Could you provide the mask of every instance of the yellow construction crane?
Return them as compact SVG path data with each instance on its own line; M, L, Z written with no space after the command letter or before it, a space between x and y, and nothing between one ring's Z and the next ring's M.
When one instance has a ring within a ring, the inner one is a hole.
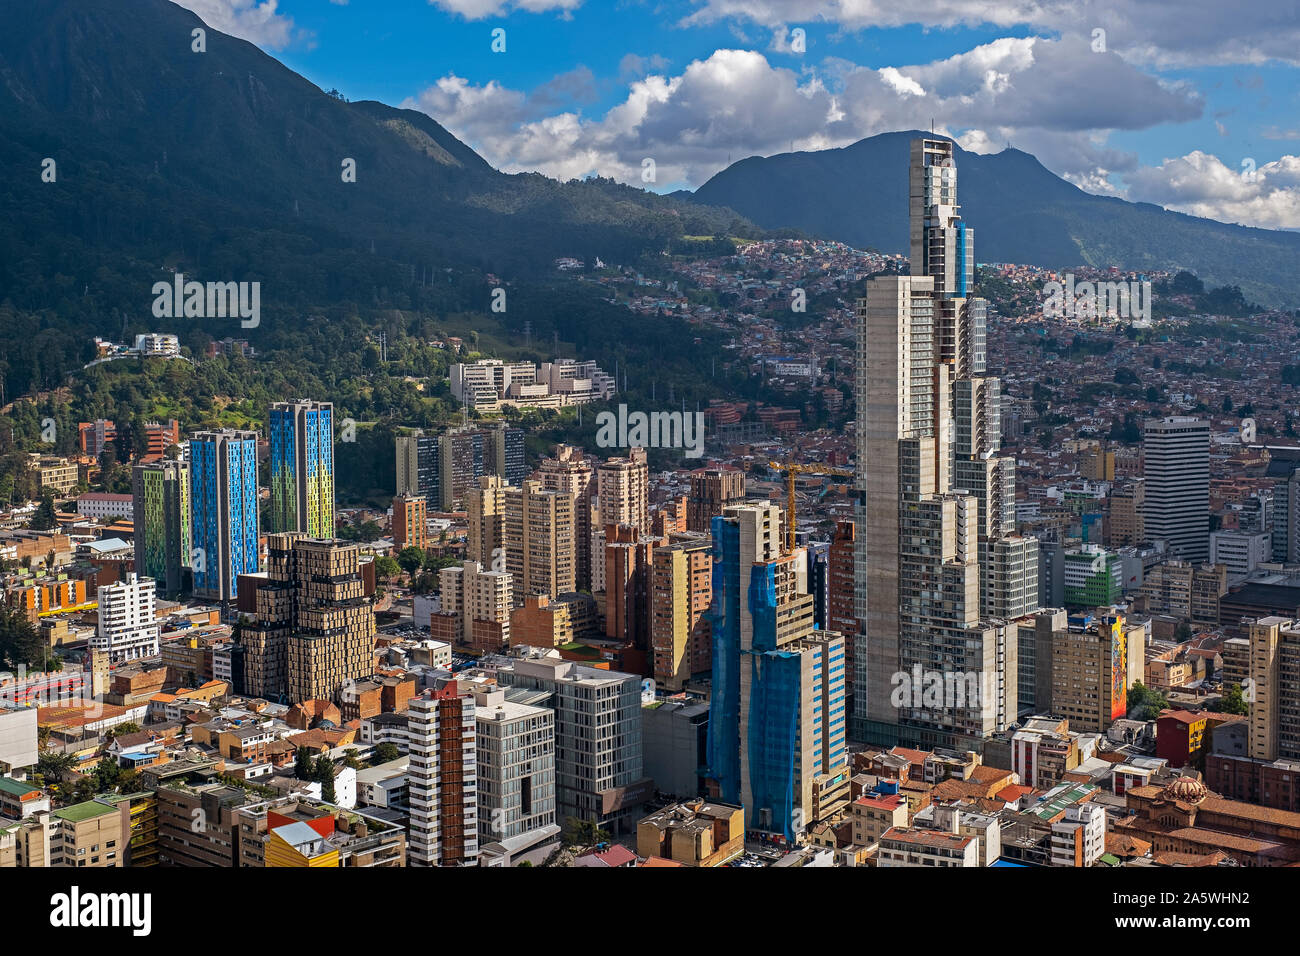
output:
M801 474L830 475L845 477L852 477L856 474L852 469L842 468L816 463L801 463L769 461L768 467L775 470L784 471L786 476L787 506L786 535L786 550L791 552L795 546L795 516L796 512L795 491L796 476Z

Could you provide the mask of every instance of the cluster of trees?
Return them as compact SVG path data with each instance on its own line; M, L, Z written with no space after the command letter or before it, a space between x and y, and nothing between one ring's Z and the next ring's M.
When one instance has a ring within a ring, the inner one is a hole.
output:
M1159 692L1149 688L1139 681L1134 683L1128 691L1127 699L1128 705L1128 717L1135 720L1146 721L1157 719L1161 711L1169 708L1169 703L1167 697Z
M322 789L322 800L327 803L334 803L336 799L335 784L335 769L332 761L325 753L313 758L309 747L298 747L295 753L294 775L298 780L320 782Z
M36 625L28 618L24 610L0 600L0 668L14 671L23 666L29 671L57 671L63 667L58 656L52 656Z

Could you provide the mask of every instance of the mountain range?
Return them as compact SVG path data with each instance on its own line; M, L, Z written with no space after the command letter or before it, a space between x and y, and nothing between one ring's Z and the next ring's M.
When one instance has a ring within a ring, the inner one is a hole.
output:
M79 264L75 274L84 281L86 265L115 259L114 272L130 272L123 256L157 267L174 261L194 269L274 269L273 248L287 256L329 251L383 257L411 265L467 265L506 275L549 270L558 255L628 261L680 234L758 233L734 213L601 180L561 183L537 174L503 175L427 115L374 102L348 102L319 88L249 43L205 27L205 50L196 53L191 32L205 26L195 14L166 0L30 0L0 5L0 136L4 174L0 187L0 283L23 307L49 307L50 274ZM345 162L355 163L355 182L345 180ZM53 160L53 177L42 178L46 160Z
M1300 305L1295 277L1300 273L1300 232L1265 230L1194 217L1149 204L1089 194L1050 172L1033 156L1010 147L996 154L977 154L957 148L958 194L962 217L975 232L976 257L979 262L1010 262L1065 269L1080 265L1138 270L1189 270L1211 285L1238 284L1248 298L1291 309ZM880 134L841 148L744 159L719 172L693 193L696 202L730 207L766 229L795 228L803 232L885 252L906 252L908 245L908 169L910 140L931 134L916 130Z
M150 298L139 291L171 268L221 278L278 278L282 301L387 303L396 284L459 266L508 277L550 273L559 255L628 263L682 235L759 236L766 230L793 230L887 251L907 249L907 142L920 132L883 133L841 149L740 160L690 194L657 195L603 178L561 183L538 174L502 174L428 115L375 102L349 102L325 92L249 43L206 28L206 50L194 52L191 34L203 21L168 0L31 0L0 5L0 299L21 310L55 309L66 318L141 309ZM1087 264L1139 269L1190 269L1212 284L1238 284L1248 296L1271 304L1296 305L1294 277L1300 272L1300 235L1229 225L1083 192L1050 172L1028 154L1010 149L992 156L958 151L959 195L981 261L1012 261L1059 267ZM355 183L342 175L349 159L355 163Z

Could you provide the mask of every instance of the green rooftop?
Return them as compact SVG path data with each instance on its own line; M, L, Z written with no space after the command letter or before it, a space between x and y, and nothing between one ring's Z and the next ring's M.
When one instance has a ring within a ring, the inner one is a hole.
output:
M53 815L74 823L81 822L105 815L119 812L117 808L95 800L91 800L54 811Z
M20 781L7 777L0 777L0 792L6 793L18 797L24 796L34 791L41 789L28 781Z

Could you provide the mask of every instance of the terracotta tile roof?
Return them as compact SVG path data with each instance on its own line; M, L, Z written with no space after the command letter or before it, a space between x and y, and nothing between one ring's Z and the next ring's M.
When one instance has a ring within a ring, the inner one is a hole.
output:
M1025 795L1033 792L1033 787L1015 784L1011 784L998 791L994 796L998 799L1009 803L1017 801Z
M1152 845L1149 841L1143 840L1130 833L1121 833L1112 831L1106 834L1105 843L1106 851L1120 857L1143 857L1151 851Z

